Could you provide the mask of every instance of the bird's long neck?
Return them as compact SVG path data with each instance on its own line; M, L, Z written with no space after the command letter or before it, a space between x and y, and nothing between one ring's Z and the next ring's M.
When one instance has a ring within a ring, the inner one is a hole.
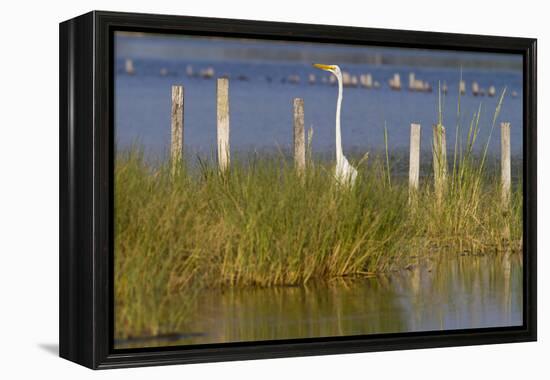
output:
M336 153L336 159L338 164L343 156L343 151L341 137L341 127L340 123L341 117L341 107L343 95L343 87L342 80L341 76L337 75L338 83L338 95L336 113Z

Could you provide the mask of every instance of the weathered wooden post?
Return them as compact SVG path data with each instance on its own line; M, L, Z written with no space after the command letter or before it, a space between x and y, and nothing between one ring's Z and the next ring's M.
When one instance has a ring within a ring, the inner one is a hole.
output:
M475 97L476 96L480 95L480 88L478 83L474 81L473 83L472 81L472 93Z
M401 90L401 82L400 75L399 73L395 73L391 79L389 81L389 85L392 90Z
M442 200L446 182L447 172L446 145L446 136L445 129L443 125L438 124L433 126L433 156L434 178L434 186L438 205Z
M229 82L227 78L217 78L217 129L218 161L219 169L223 172L229 167L230 159L229 132L230 125L229 112L229 95L228 90L229 86Z
M460 95L465 95L466 93L466 84L464 80L460 80L459 85L459 91Z
M183 122L184 100L184 88L180 85L173 85L172 90L171 99L172 103L171 108L171 160L172 174L174 175L178 167L182 164L183 146Z
M443 93L444 94L446 95L448 92L448 87L446 81L444 81L442 85L441 90Z
M131 75L135 74L134 63L133 65L133 60L129 58L128 57L125 61L125 72L130 75Z
M293 126L294 132L293 137L294 145L294 162L296 170L300 174L304 174L306 165L306 152L305 141L304 118L304 102L302 98L294 98L293 103Z
M306 155L308 165L312 166L312 142L314 131L312 126L311 125L307 132L307 136Z
M415 194L418 189L419 185L420 161L420 144L421 128L420 124L411 123L410 144L410 152L409 175L409 201L411 198Z
M502 190L501 197L504 209L508 209L510 203L511 191L511 156L510 133L510 122L502 122L501 125L501 192Z
M412 72L410 73L409 74L409 89L410 91L415 90L415 74L416 73Z

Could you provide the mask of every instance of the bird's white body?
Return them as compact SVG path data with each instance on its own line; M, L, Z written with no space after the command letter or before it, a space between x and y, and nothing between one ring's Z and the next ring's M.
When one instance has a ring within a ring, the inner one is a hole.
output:
M357 171L348 161L344 155L340 160L337 160L335 171L335 178L338 183L344 185L354 185L357 175Z
M336 65L315 65L315 66L332 73L336 77L338 84L338 95L336 113L335 135L336 149L336 156L335 179L339 184L347 186L353 186L357 176L357 171L349 162L343 153L341 130L341 106L343 98L343 82L340 68Z

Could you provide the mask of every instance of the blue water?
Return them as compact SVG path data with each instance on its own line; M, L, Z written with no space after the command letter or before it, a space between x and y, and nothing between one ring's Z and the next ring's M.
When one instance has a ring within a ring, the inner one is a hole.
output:
M122 47L117 50L115 84L115 123L117 150L137 141L144 145L147 152L157 155L167 152L170 138L170 108L171 84L182 84L185 88L184 143L187 153L213 153L216 145L216 76L227 75L230 79L230 142L232 151L287 150L292 142L292 102L294 97L303 97L305 104L305 126L314 130L312 145L314 153L334 153L334 130L337 87L321 83L320 77L329 75L300 60L270 62L263 60L241 58L224 60L214 54L207 54L209 43L203 42L198 51L195 45L190 51L197 51L197 55L190 58L190 54L180 54L183 59L167 54L132 54ZM331 62L340 65L342 69L354 75L369 73L382 85L379 89L345 88L342 112L343 143L345 152L360 152L383 149L385 124L388 132L390 150L408 150L410 123L414 122L422 124L422 151L431 150L431 125L437 121L437 85L446 81L449 90L443 101L443 123L447 129L449 150L453 146L457 121L458 87L460 67L430 67L387 65L373 65ZM474 114L481 103L480 132L476 148L479 152L489 137L499 93L506 87L507 93L491 139L490 152L498 154L500 145L499 123L508 120L512 126L512 152L516 155L522 154L522 75L520 70L473 68L464 68L462 75L467 84L467 94L461 97L461 121L464 136ZM429 82L435 91L429 93L408 92L406 88L409 72L415 72L416 78ZM497 97L473 97L470 84L476 80L485 91L491 84L496 87ZM190 63L195 72L210 66L215 70L214 79L206 79L187 76L185 70ZM392 91L387 84L395 72L401 75L403 91ZM124 70L124 62L127 57L134 59L135 75L127 75ZM299 84L283 83L284 78L297 74L301 79ZM317 75L317 84L308 84L307 77L309 73ZM182 40L179 46L184 53L186 40ZM166 46L173 47L175 42L169 39ZM167 76L160 75L161 68L167 70ZM239 80L238 76L246 76L248 80ZM220 45L218 40L212 49Z

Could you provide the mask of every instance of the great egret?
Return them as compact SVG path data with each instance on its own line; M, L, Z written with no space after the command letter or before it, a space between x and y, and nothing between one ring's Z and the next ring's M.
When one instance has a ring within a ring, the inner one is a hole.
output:
M357 171L348 161L344 155L343 152L341 137L341 131L340 118L341 106L343 95L343 87L342 74L340 68L336 65L314 64L314 67L330 72L336 77L338 84L338 95L336 111L336 134L335 138L336 146L336 159L335 178L340 184L347 185L353 185L357 175Z

